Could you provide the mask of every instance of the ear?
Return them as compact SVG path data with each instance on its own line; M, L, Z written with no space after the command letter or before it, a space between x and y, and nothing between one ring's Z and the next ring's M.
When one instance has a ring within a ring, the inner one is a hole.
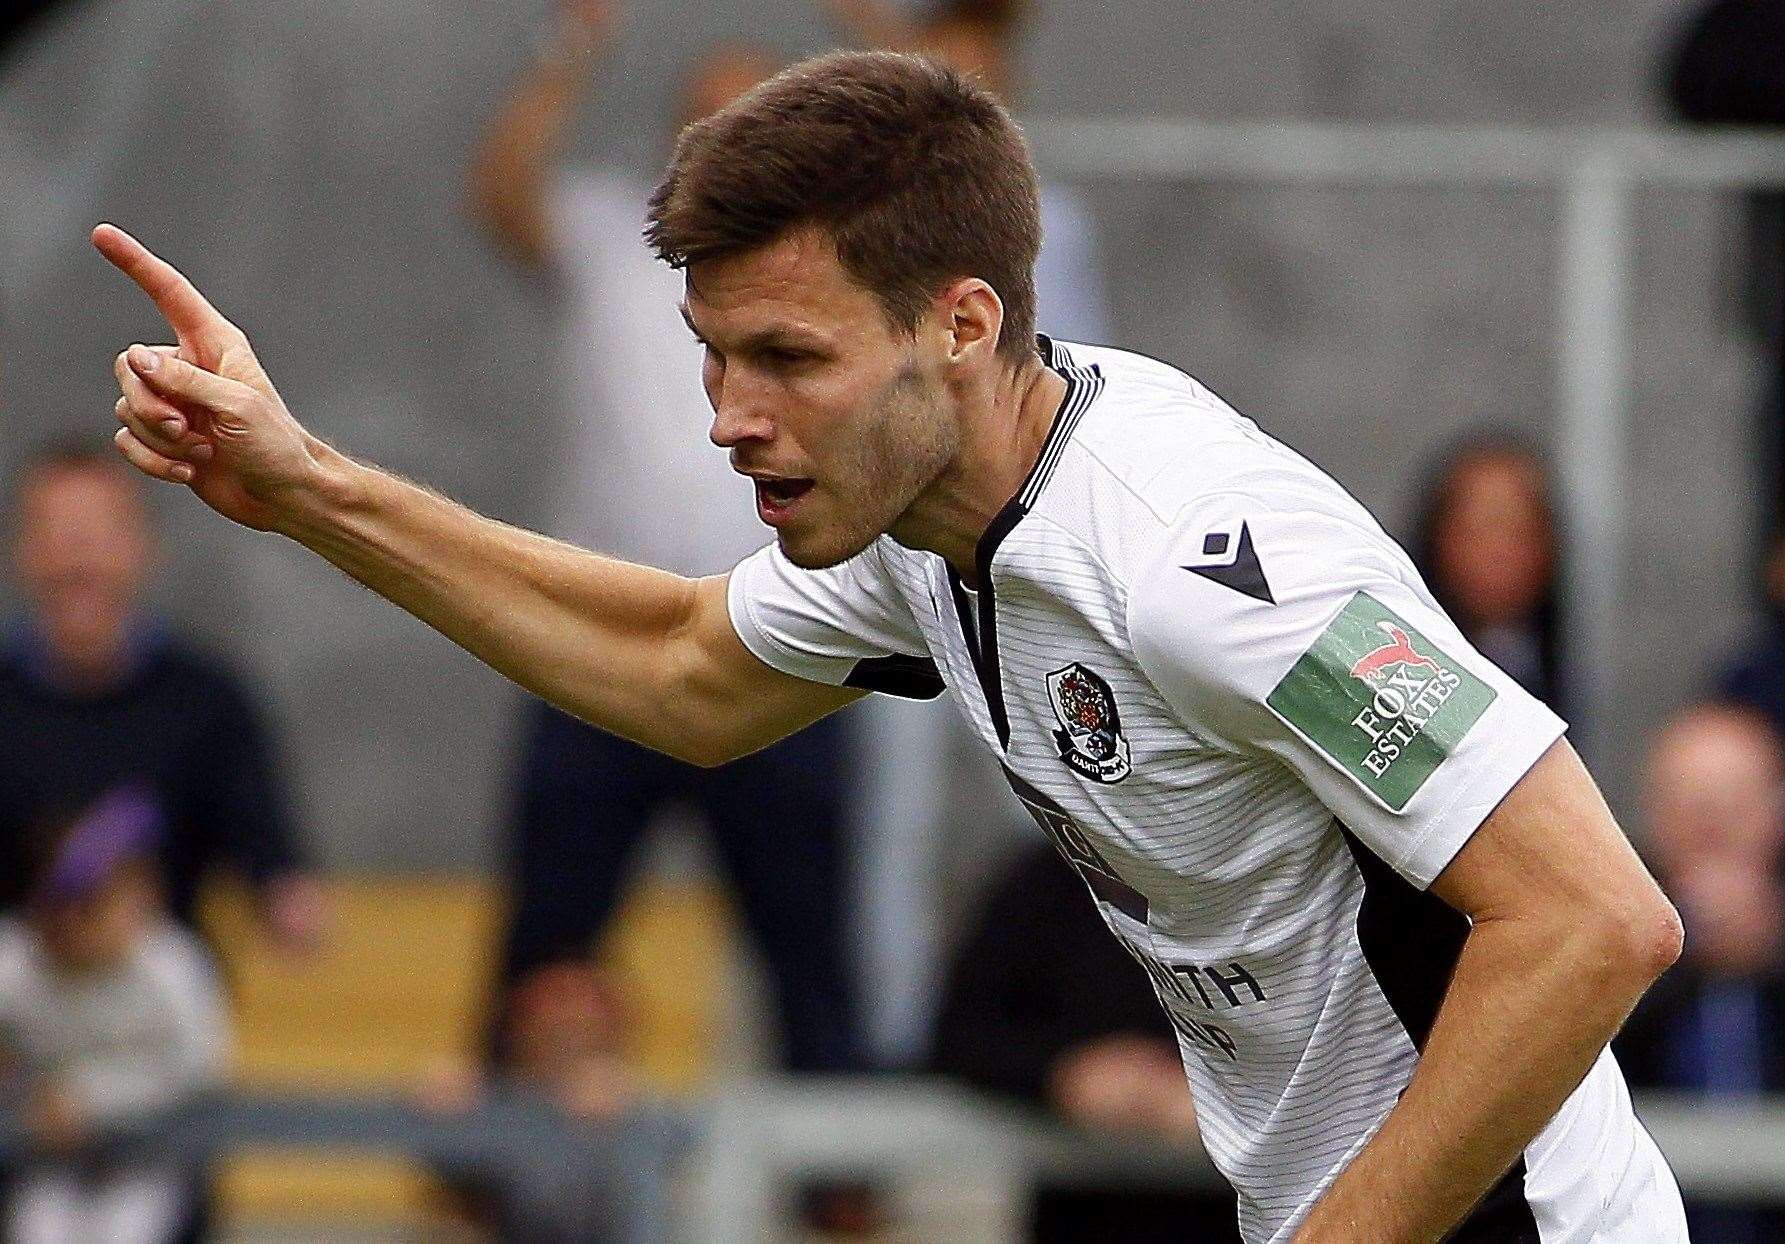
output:
M980 278L959 278L939 294L939 303L945 315L950 338L948 361L952 364L989 364L996 351L1004 315L1002 302L991 286Z

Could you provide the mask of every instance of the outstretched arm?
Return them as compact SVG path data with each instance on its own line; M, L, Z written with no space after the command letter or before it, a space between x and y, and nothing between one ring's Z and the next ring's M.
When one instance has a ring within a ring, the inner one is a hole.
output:
M178 347L132 347L117 359L119 448L135 466L157 479L186 485L208 505L239 523L288 535L432 626L514 681L598 726L695 763L717 763L754 750L853 700L860 692L803 681L767 667L741 644L728 618L723 577L694 580L604 557L478 515L438 494L344 456L306 431L292 416L265 375L242 331L221 316L178 271L112 225L95 229L94 245L150 295L178 335Z
M551 162L560 148L564 131L596 53L608 42L615 20L614 6L606 0L566 0L550 44L507 99L490 128L470 173L470 197L474 214L513 257L530 266L542 266L547 254L546 186Z

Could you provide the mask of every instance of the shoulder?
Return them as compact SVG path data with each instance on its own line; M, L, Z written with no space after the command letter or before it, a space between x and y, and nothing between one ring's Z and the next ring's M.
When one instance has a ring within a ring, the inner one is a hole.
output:
M235 662L214 650L185 639L171 638L158 642L149 661L149 668L161 676L178 679L187 684L202 686L240 686L241 677Z
M249 692L247 678L234 660L184 640L166 640L161 643L151 658L146 672L148 681L188 712L201 713L208 711L252 711L253 698Z
M1055 342L1055 361L1074 382L1084 405L1043 504L1064 527L1090 529L1092 543L1119 548L1122 577L1132 593L1157 577L1174 584L1186 563L1208 568L1234 564L1268 544L1274 561L1330 560L1333 551L1397 563L1405 558L1364 507L1327 473L1265 433L1191 376L1167 364L1128 351Z
M1378 608L1424 617L1429 601L1409 558L1365 511L1334 484L1310 480L1303 471L1257 471L1234 487L1218 488L1187 499L1176 511L1133 576L1128 598L1128 630L1136 661L1189 712L1220 716L1263 701L1297 659L1315 648L1341 617L1356 615L1368 641Z
M27 674L22 644L0 643L0 695L11 695L27 686Z
M1718 672L1719 690L1738 693L1757 685L1777 685L1785 672L1780 660L1785 654L1785 634L1776 625L1753 632L1728 656Z
M1222 493L1249 492L1279 506L1349 506L1363 512L1331 477L1287 446L1268 435L1193 376L1160 360L1113 348L1057 343L1057 357L1067 363L1063 370L1093 392L1067 452L1076 452L1097 472L1139 502L1161 527L1170 526L1192 502Z

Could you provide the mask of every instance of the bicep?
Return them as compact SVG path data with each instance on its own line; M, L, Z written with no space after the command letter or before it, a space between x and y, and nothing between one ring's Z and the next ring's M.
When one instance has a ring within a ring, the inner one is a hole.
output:
M752 653L736 633L727 604L728 576L721 575L697 580L684 649L688 661L680 674L689 716L688 725L699 758L710 763L730 759L758 750L859 699L865 692L857 688L816 682L777 670Z
M1570 743L1558 739L1507 793L1432 883L1431 891L1452 907L1476 920L1514 918L1547 912L1572 917L1594 912L1631 913L1660 897L1659 890L1615 820L1593 780Z

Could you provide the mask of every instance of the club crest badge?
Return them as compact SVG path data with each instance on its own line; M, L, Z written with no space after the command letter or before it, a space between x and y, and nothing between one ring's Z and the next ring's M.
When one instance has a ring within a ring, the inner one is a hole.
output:
M1084 665L1076 662L1046 675L1050 701L1061 728L1051 732L1063 762L1081 776L1102 783L1117 783L1130 774L1130 747L1121 730L1116 704L1108 682Z

